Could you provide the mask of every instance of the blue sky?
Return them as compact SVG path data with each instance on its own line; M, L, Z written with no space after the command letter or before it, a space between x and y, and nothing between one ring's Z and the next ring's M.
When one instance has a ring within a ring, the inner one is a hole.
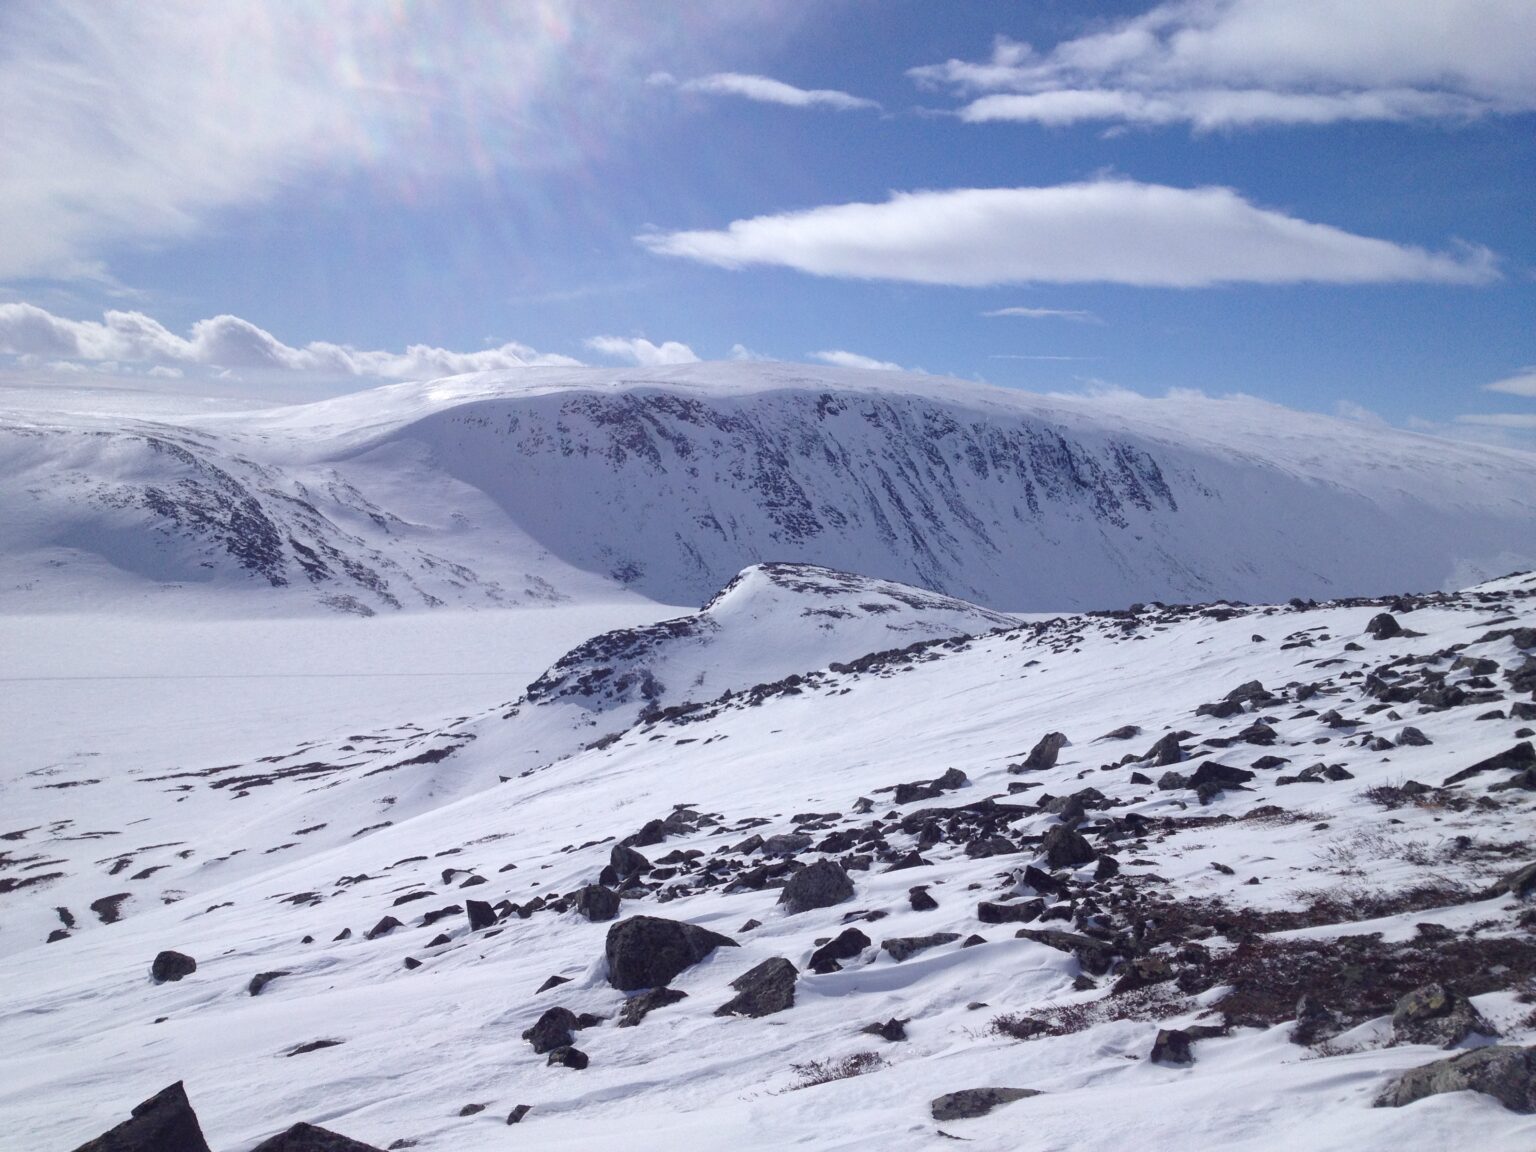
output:
M0 14L0 352L9 379L153 378L300 398L415 376L522 362L628 363L742 357L895 365L1038 390L1200 388L1434 430L1528 443L1536 422L1536 10L1529 0L1177 0L1167 3L671 0L529 0L525 4L17 2Z

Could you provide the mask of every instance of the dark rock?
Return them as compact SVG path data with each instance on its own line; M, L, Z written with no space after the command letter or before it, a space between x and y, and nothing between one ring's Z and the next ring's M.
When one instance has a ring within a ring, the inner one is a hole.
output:
M1141 733L1142 729L1133 724L1123 726L1113 730L1101 736L1099 740L1125 740L1133 738Z
M537 989L535 995L551 989L565 983L570 982L571 978L557 975L552 975Z
M1009 770L1017 773L1048 770L1056 765L1060 751L1069 744L1067 737L1059 732L1050 732L1041 738L1031 750L1023 762Z
M594 884L583 887L577 894L576 909L591 922L603 922L614 919L620 907L620 898L616 892L601 885Z
M1310 995L1304 994L1299 1000L1296 1010L1297 1017L1295 1026L1290 1033L1291 1042L1305 1046L1311 1046L1332 1038L1343 1031L1344 1026L1339 1016L1325 1007L1322 1003Z
M1112 856L1101 854L1098 858L1094 874L1094 880L1102 882L1119 874L1120 870L1119 862Z
M461 1108L458 1114L461 1118L477 1114L485 1110L486 1105L477 1103L472 1103L466 1105Z
M573 1070L585 1070L589 1064L589 1059L587 1055L575 1047L565 1046L553 1050L549 1054L546 1062L548 1066L559 1066L569 1068Z
M507 1118L506 1124L511 1125L520 1123L532 1109L531 1105L523 1104L519 1104L512 1109Z
M197 965L195 959L182 953L170 950L165 950L156 955L152 964L151 976L156 984L178 981L196 971Z
M652 868L650 861L642 854L627 845L618 844L613 847L610 854L610 866L620 881L648 873Z
M953 942L960 939L959 933L943 932L917 937L895 938L882 941L881 948L892 956L893 961L901 962L920 952L936 946Z
M1409 1070L1388 1085L1375 1102L1377 1107L1400 1107L1437 1094L1470 1090L1490 1095L1511 1111L1524 1114L1536 1113L1536 1047L1486 1046Z
M1523 900L1536 886L1536 863L1530 863L1502 877L1483 894L1486 899L1501 895L1509 895Z
M210 1152L196 1116L187 1098L182 1081L178 1081L132 1109L130 1118L78 1148L75 1152Z
M865 1034L876 1035L889 1042L905 1041L907 1037L905 1029L905 1025L908 1021L904 1019L892 1018L886 1022L868 1024L860 1031Z
M620 845L624 847L645 847L661 843L666 839L669 830L665 822L659 819L653 819L645 824L640 831L621 841Z
M1097 854L1085 838L1079 833L1063 825L1056 825L1047 830L1042 840L1042 850L1047 866L1053 869L1073 868L1091 863Z
M1038 1090L1001 1087L984 1087L957 1091L934 1098L930 1103L931 1115L935 1120L946 1121L974 1118L986 1115L1001 1105L1041 1094Z
M926 885L920 885L909 888L909 903L912 910L921 912L935 910L939 907L938 903L929 893Z
M1017 938L1025 938L1074 955L1083 969L1091 975L1100 976L1107 974L1114 961L1115 950L1111 944L1085 935L1056 929L1020 929L1015 934Z
M273 980L291 974L286 969L257 973L248 984L248 993L252 996L259 995L266 985Z
M1444 1047L1452 1047L1474 1033L1490 1037L1498 1036L1498 1032L1478 1011L1465 996L1442 983L1431 983L1415 989L1398 1000L1392 1015L1393 1037L1399 1043L1435 1044Z
M553 1007L544 1012L533 1026L522 1033L522 1038L529 1041L536 1054L543 1054L574 1043L574 1033L578 1025L577 1016L571 1011L563 1007Z
M1188 1033L1179 1029L1160 1029L1155 1039L1150 1058L1154 1063L1184 1065L1192 1064L1194 1060Z
M495 910L489 902L471 899L465 901L464 909L468 919L470 930L476 931L493 926L496 922L497 918Z
M1178 733L1169 733L1157 741L1141 759L1143 761L1151 760L1154 767L1164 767L1180 762L1185 758Z
M809 960L809 966L813 972L824 974L841 970L841 961L852 959L861 954L871 943L870 939L856 928L847 928L840 935L814 951Z
M403 926L396 917L386 915L375 926L366 933L366 938L372 940L387 935L395 929Z
M1031 922L1039 918L1045 907L1044 900L1036 899L1015 903L984 901L978 902L977 916L983 923L994 924Z
M1446 786L1457 783L1486 771L1505 769L1520 770L1536 764L1536 747L1529 741L1522 741L1503 752L1487 758L1448 777L1442 786Z
M308 1123L299 1123L257 1145L251 1152L382 1152L378 1148Z
M986 938L978 934L973 933L961 941L961 948L965 949L988 943Z
M614 924L608 931L605 948L609 983L623 992L667 986L679 973L704 959L719 946L736 947L735 941L697 925L650 916L635 916Z
M676 989L660 987L642 992L628 998L620 1011L618 1027L633 1027L638 1025L651 1011L677 1002L687 997L687 993Z
M731 986L739 994L714 1011L716 1016L741 1015L760 1017L785 1010L793 1006L795 985L799 972L790 961L782 957L774 957L760 963L732 982Z
M328 1048L341 1045L344 1041L336 1039L323 1038L298 1045L286 1052L285 1056L290 1058L295 1056L307 1054Z
M842 865L834 861L822 859L795 873L781 892L779 900L791 915L813 909L831 906L849 899L854 895L854 886Z
M1245 769L1230 766L1213 761L1205 761L1189 778L1189 786L1197 788L1207 784L1216 784L1223 788L1233 787L1247 783L1255 778L1255 773Z
M1378 641L1397 637L1403 635L1403 630L1396 618L1389 613L1382 612L1371 618L1366 627L1365 631Z
M1030 865L1025 868L1023 880L1025 884L1035 891L1044 895L1054 895L1063 892L1063 887L1054 877L1040 869Z

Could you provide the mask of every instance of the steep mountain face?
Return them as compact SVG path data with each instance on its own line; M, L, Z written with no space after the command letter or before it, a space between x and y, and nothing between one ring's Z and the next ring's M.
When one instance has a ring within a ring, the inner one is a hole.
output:
M1536 458L1306 415L1248 400L1043 397L951 381L773 365L699 365L642 373L537 368L396 387L276 413L117 428L62 419L9 421L0 430L0 467L23 481L0 507L7 540L0 594L23 601L45 574L269 588L356 612L451 603L510 603L618 585L662 603L698 604L745 565L769 560L816 564L914 584L1007 611L1117 606L1137 600L1266 599L1443 587L1536 561Z

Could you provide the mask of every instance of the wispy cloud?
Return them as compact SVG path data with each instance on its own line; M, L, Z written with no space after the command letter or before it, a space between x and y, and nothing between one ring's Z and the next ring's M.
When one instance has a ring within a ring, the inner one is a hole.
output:
M820 107L843 111L880 108L880 103L838 90L824 89L803 89L766 76L730 72L718 73L681 81L667 72L656 72L647 79L652 86L674 87L683 92L734 96L760 102L800 108Z
M984 312L982 316L990 318L999 317L1018 317L1032 319L1061 319L1080 322L1102 323L1099 317L1091 311L1014 306Z
M65 319L29 303L0 304L0 353L18 357L23 364L43 364L58 372L88 366L98 370L122 370L160 375L179 375L186 368L302 374L322 378L428 379L469 372L527 366L580 365L580 361L565 356L540 353L525 345L511 342L492 348L463 353L417 343L400 352L365 350L329 342L312 342L300 347L290 346L251 322L228 314L197 321L184 338L142 312L108 311L101 321Z
M1456 417L1458 423L1477 426L1510 429L1536 429L1536 413L1517 414L1513 413L1492 413L1488 414L1463 414Z
M897 193L883 203L852 203L735 221L725 229L646 234L636 239L650 251L728 268L756 265L782 266L821 276L971 286L1029 283L1103 282L1145 286L1194 287L1225 283L1381 283L1404 282L1484 283L1499 278L1494 257L1487 249L1469 246L1439 253L1356 234L1253 205L1230 188L1184 189L1118 179L1049 187L974 189Z
M606 356L627 361L642 366L656 366L699 362L699 358L687 344L669 340L658 345L644 338L624 338L604 335L593 337L585 341L585 346Z
M1499 380L1484 386L1484 390L1528 397L1536 398L1536 366L1532 366L1520 370L1512 376Z
M837 367L884 371L904 371L903 367L895 363L874 358L845 350L825 350L809 353L812 359Z
M496 5L415 5L336 0L330 2L159 0L151 4L55 0L0 6L0 278L104 276L103 258L118 246L166 243L197 232L219 211L254 205L321 173L368 173L380 195L412 193L445 177L488 179L508 168L529 169L579 160L624 123L625 91L664 57L689 61L724 39L794 23L800 17L760 1L691 7L687 21L664 21L626 0L558 0Z
M970 99L958 114L967 121L1017 120L1052 125L1097 121L1156 125L1185 121L1199 130L1273 124L1463 119L1536 110L1536 71L1530 67L1530 45L1536 42L1536 5L1520 0L1175 0L1042 51L1000 36L989 58L979 61L951 60L910 70L917 83Z

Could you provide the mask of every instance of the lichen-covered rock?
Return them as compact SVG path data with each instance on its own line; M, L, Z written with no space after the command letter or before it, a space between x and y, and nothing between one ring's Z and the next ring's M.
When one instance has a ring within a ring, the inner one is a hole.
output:
M1465 996L1445 984L1436 982L1414 989L1398 1000L1392 1015L1393 1037L1400 1043L1433 1044L1451 1048L1473 1033L1496 1037L1499 1033L1478 1011Z
M1409 1070L1390 1083L1375 1101L1377 1107L1400 1107L1435 1094L1470 1090L1490 1095L1511 1111L1527 1114L1536 1113L1536 1046L1522 1047L1500 1045L1483 1047Z
M938 1096L930 1104L931 1114L935 1120L946 1121L979 1117L987 1114L1001 1105L1042 1094L1037 1090L1002 1087L984 1087L963 1090Z

